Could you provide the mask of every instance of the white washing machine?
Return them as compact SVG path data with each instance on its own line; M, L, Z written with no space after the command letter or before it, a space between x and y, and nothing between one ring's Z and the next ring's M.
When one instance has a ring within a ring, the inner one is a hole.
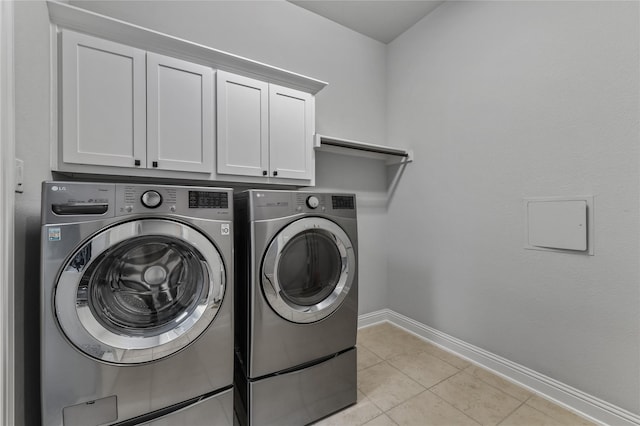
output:
M235 406L242 424L259 425L303 425L317 420L356 402L356 348L358 290L357 267L357 222L355 195L286 191L249 190L235 195L236 251L236 398Z
M190 425L233 425L233 302L232 243L233 227L232 190L217 188L100 183L46 182L42 186L41 345L41 416L43 425L83 426L109 424Z

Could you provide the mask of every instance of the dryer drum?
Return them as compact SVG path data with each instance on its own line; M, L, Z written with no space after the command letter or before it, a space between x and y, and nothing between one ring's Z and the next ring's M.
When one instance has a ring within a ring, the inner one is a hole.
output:
M355 254L351 241L342 228L332 221L319 217L305 217L288 224L273 238L264 255L262 266L262 289L269 306L283 318L296 323L309 323L319 321L327 317L339 308L349 293L353 282L356 263Z
M282 250L278 267L278 277L283 297L295 304L303 306L313 306L324 300L332 293L338 284L342 269L342 258L335 241L329 233L323 230L315 229L298 234L289 241Z

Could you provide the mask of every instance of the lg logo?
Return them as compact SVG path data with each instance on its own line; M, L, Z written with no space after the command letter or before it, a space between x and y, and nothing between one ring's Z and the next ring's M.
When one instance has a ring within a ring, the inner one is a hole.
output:
M55 186L55 185L51 187L52 192L53 191L65 191L68 189L64 186Z

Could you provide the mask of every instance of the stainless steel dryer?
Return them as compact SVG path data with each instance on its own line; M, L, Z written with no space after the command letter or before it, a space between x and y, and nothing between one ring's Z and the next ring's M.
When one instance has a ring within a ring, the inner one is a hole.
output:
M232 190L215 188L66 182L44 182L42 190L41 382L42 398L42 424L47 425L65 425L132 424L229 425L233 424L232 219Z
M284 191L250 190L235 195L237 284L236 303L236 408L241 422L253 425L298 425L310 423L356 402L356 345L358 289L357 268L357 225L355 195Z

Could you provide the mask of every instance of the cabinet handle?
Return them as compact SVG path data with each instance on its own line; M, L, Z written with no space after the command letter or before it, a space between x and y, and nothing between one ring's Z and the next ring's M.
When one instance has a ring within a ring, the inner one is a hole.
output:
M141 165L141 161L139 159L135 159L134 161L134 165L136 166L140 166Z
M152 167L156 168L158 167L158 163L157 161L153 161L152 163Z
M278 174L278 172L277 171L273 171L273 176L277 176Z
M269 173L265 170L263 170L262 175L265 176Z

